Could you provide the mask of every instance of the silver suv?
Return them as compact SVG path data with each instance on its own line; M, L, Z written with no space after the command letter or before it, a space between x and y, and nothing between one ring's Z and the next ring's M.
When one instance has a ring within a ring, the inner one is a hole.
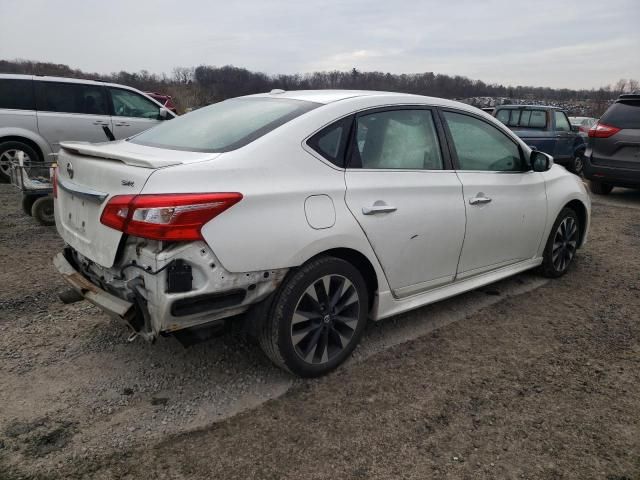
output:
M36 161L47 159L49 154L57 152L61 141L79 141L98 142L126 138L156 125L160 121L176 116L156 101L138 90L126 86L94 81L55 77L4 74L0 74L0 180L7 180L10 161L20 159Z

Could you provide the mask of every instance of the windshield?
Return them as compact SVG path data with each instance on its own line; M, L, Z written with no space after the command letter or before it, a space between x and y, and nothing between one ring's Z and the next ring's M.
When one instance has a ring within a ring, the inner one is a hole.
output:
M319 106L317 103L297 100L255 97L253 98L237 98L228 100L199 109L188 114L162 123L130 139L132 143L149 146L177 150L204 152L227 152L244 146L291 120Z

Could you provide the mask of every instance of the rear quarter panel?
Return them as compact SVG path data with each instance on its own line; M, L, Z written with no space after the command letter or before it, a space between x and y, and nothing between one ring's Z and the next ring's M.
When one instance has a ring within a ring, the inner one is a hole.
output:
M20 137L28 139L34 142L39 147L43 154L45 160L49 160L48 156L52 151L51 146L38 132L37 118L36 111L0 109L0 142L7 137Z
M367 239L347 207L344 199L345 193L344 170L334 167L302 148L301 144L308 134L321 127L301 117L299 122L292 122L238 150L222 154L214 160L196 164L184 165L158 170L149 178L142 193L217 192L239 192L244 196L241 201L205 225L202 230L203 237L212 249L224 268L232 272L246 272L296 267L321 252L335 248L351 248L365 255L374 266L381 291L387 289L385 278ZM312 195L325 195L331 198L335 209L335 223L329 228L312 228L305 214L305 201Z

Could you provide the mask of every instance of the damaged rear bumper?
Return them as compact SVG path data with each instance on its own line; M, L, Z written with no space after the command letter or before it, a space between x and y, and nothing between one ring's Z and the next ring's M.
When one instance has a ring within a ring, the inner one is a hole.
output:
M91 303L97 306L110 315L125 319L132 315L134 310L134 304L113 295L103 290L89 281L78 271L71 264L65 257L61 251L54 257L53 263L55 267L69 285Z
M229 318L244 314L251 306L261 302L279 286L288 269L250 272L231 272L225 269L211 250L204 242L164 245L131 237L123 247L119 258L112 268L103 267L83 256L69 246L54 257L54 266L74 291L84 298L112 316L122 319L142 338L152 342L158 335L170 334L181 330L217 324Z

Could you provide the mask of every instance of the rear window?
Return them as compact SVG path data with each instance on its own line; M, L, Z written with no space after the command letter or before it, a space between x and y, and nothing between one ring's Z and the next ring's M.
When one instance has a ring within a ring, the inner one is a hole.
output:
M546 120L546 113L544 110L526 109L503 109L498 111L496 118L509 127L534 128L545 128L547 123Z
M0 108L7 109L30 110L35 110L35 106L33 90L33 83L31 80L9 79L0 79Z
M607 110L601 118L601 122L608 125L623 129L640 129L640 101L632 102L616 102Z
M130 139L131 143L176 150L207 152L227 152L244 146L293 119L319 106L317 103L297 100L257 97L259 98L239 98L227 100L195 111L161 124Z

